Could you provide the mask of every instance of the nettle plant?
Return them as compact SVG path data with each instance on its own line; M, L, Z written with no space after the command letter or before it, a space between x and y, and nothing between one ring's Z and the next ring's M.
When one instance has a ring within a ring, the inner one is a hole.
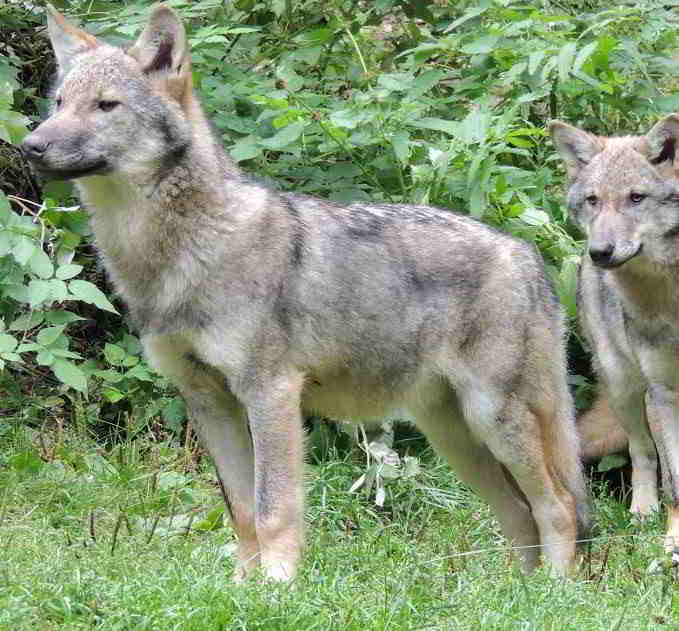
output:
M83 393L87 392L87 375L77 361L83 359L81 354L70 349L71 341L67 331L68 325L84 318L65 308L65 302L78 301L93 304L101 309L118 313L101 290L89 281L77 278L83 270L83 266L72 262L76 247L83 238L84 218L80 209L59 207L50 200L45 200L39 206L27 200L0 194L0 331L0 368L8 361L20 362L35 361L38 365L48 367L61 382ZM11 210L10 201L19 206L19 211ZM27 353L34 353L33 360L28 360Z
M359 199L433 204L471 215L534 242L544 254L569 315L575 316L575 273L581 250L581 241L563 208L563 172L543 130L547 119L557 116L602 133L633 132L661 112L679 109L676 89L677 14L666 1L652 0L606 8L588 0L571 3L503 0L461 1L378 0L369 3L350 0L259 1L170 0L187 20L195 85L233 159L273 186L321 195L342 202ZM153 407L179 429L183 412L174 395L145 366L122 321L112 320L104 339L79 339L85 316L112 310L111 301L92 283L94 264L86 252L86 215L62 191L35 204L17 196L0 195L0 361L7 369L51 371L69 392L88 392L110 405L136 401L146 410L150 391L159 400ZM93 33L120 44L137 34L148 12L148 2L97 0L56 2ZM0 140L18 143L29 121L17 113L38 89L18 86L17 73L21 65L9 39L0 56ZM33 14L35 27L43 22L37 8Z

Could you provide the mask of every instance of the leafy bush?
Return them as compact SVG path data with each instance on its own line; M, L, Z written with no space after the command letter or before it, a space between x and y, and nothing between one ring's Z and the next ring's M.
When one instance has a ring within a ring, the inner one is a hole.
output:
M275 186L343 200L361 199L434 204L463 212L534 242L546 257L558 293L571 317L575 312L575 273L582 244L563 210L563 174L543 127L555 115L601 133L631 132L645 128L658 113L679 109L679 98L671 93L677 85L677 15L670 3L651 0L611 7L589 0L572 3L500 0L458 2L403 0L256 1L171 1L185 18L192 50L195 83L226 147L237 162ZM51 371L67 393L89 393L89 406L132 406L142 421L160 413L158 399L178 430L183 412L166 383L149 372L123 320L112 316L99 325L104 310L115 311L87 243L86 217L66 188L49 186L41 199L15 149L1 145L0 168L12 194L0 194L0 363L19 400ZM44 108L45 75L53 60L41 33L42 9L16 4L0 6L0 140L16 144ZM54 3L97 35L121 44L137 34L147 15L146 2L81 1ZM576 370L587 373L583 352L575 343Z

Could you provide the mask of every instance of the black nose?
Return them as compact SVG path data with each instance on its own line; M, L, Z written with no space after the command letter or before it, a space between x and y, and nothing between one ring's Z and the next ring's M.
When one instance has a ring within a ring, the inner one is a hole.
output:
M21 150L27 158L35 160L41 160L50 144L49 142L42 139L38 136L31 134L23 140L20 146Z
M590 246L589 251L590 257L595 264L600 265L606 265L610 263L615 248L613 244L608 243L602 245Z

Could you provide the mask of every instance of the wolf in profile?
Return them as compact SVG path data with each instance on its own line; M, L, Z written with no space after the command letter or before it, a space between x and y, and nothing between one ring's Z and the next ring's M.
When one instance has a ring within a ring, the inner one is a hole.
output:
M582 426L601 437L600 427L610 427L609 436L591 448L603 452L625 445L625 440L616 429L614 418L618 418L628 437L633 469L631 510L643 516L658 508L657 463L659 454L664 490L669 505L665 549L674 555L679 551L679 172L677 168L677 141L679 137L679 116L673 113L657 123L645 136L598 137L559 121L551 122L551 136L564 161L568 176L567 202L571 215L587 236L587 255L583 258L579 281L579 318L594 350L596 367L603 387L602 397Z
M52 115L22 142L25 155L46 178L74 179L89 214L100 256L139 329L149 362L178 386L213 460L238 540L238 578L260 568L266 577L284 580L295 576L303 545L303 409L342 419L380 419L393 410L408 409L433 445L463 479L489 502L527 570L538 565L541 548L555 573L565 573L576 557L576 540L588 531L588 505L565 370L562 314L534 248L466 217L428 207L379 204L338 205L318 198L269 190L245 177L214 139L192 87L189 53L183 27L172 9L157 4L138 40L127 50L111 47L66 22L56 10L48 7L48 29L59 67Z

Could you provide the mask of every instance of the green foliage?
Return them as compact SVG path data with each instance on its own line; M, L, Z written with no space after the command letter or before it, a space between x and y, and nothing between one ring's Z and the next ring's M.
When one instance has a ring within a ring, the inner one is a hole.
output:
M672 3L650 0L611 6L591 0L572 3L502 0L452 2L324 0L171 1L186 23L192 51L194 82L227 150L239 164L275 186L344 201L365 199L438 205L470 215L535 243L546 259L559 296L571 318L575 316L575 277L581 249L580 237L566 218L563 201L563 172L544 131L546 120L557 116L600 133L644 131L658 114L679 109L676 55L679 16ZM14 383L14 410L27 404L25 383L51 373L61 385L67 402L87 394L71 411L84 410L83 418L130 415L137 430L162 417L171 431L180 432L186 412L171 388L146 368L138 348L131 350L122 341L131 337L123 318L103 314L115 310L90 254L85 216L64 186L49 185L40 200L15 150L0 144L0 168L13 193L0 194L0 368L4 367L3 383ZM16 143L45 110L46 75L53 62L51 53L37 31L44 18L41 8L15 4L0 6L0 141ZM90 31L119 45L137 35L148 14L148 2L79 1L53 3ZM577 387L586 395L588 370L582 349L574 343ZM29 404L44 410L37 392Z

